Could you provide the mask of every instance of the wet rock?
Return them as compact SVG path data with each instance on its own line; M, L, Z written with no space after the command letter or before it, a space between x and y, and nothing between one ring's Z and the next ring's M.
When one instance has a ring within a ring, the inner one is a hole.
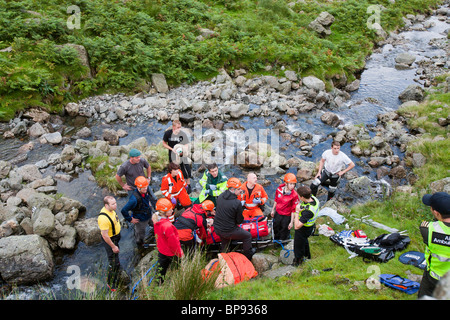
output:
M30 164L19 167L16 172L21 176L24 181L32 181L43 178L42 177L42 175L37 166L33 164Z
M340 123L341 122L338 116L335 114L331 112L325 112L320 118L322 122L328 125L335 127L337 127Z
M415 62L416 58L416 56L406 52L405 52L398 54L395 59L395 62L399 64L404 64L409 66L411 65Z
M100 242L101 240L101 234L99 229L98 226L97 218L95 217L91 218L82 220L75 222L74 226L81 241L87 245L92 245Z
M62 142L62 136L60 132L55 132L51 133L48 133L43 135L42 137L49 143L54 144L58 144Z
M39 122L35 122L29 129L29 133L28 133L31 138L37 138L47 133L47 132L42 126Z
M71 102L66 105L64 109L65 109L69 116L77 116L79 112L79 105L77 103Z
M409 85L399 96L399 98L402 102L411 101L411 100L421 102L424 98L424 90L421 86L417 85Z
M42 237L38 235L22 235L18 236L12 236L0 239L0 273L4 281L10 284L23 285L47 280L52 276L54 268L53 256L47 241Z

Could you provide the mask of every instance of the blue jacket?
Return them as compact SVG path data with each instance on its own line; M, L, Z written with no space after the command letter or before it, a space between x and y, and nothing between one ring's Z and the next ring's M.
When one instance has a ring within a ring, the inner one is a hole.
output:
M150 196L148 191L143 198L142 195L136 188L131 194L129 199L125 206L122 208L121 212L125 220L131 222L132 217L141 221L145 221L151 218L152 212L150 201ZM132 213L132 215L129 214L130 210Z

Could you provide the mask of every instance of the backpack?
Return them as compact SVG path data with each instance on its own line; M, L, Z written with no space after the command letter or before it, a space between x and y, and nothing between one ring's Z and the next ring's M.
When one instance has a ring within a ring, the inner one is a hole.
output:
M413 294L417 292L420 286L419 282L412 281L408 279L402 278L402 277L398 275L386 274L380 274L380 283L381 283L389 287L399 290L408 294Z
M372 243L373 240L366 238L359 238L354 236L354 232L350 230L346 230L334 235L330 236L330 240L335 243L342 246L351 254L350 259L357 255L362 257L366 263L366 259L373 261L380 262L386 262L392 259L395 255L392 249L384 248Z
M396 251L400 251L404 249L408 246L410 242L410 238L407 236L401 235L400 233L396 232L395 233L387 234L383 234L371 241L372 244L384 248Z

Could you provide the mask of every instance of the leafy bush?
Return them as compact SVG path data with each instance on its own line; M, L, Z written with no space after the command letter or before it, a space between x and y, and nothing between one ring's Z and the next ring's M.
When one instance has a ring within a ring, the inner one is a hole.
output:
M383 5L385 9L381 16L381 24L388 32L403 24L401 17L406 13L427 11L429 7L437 5L442 0L416 0L391 2L386 0L350 0L343 2L313 1L298 2L292 7L287 6L288 1L262 0L257 1L243 0L220 1L204 0L151 0L116 2L94 0L63 1L49 0L37 6L33 0L10 1L0 0L0 49L12 46L13 52L0 52L0 93L5 98L0 102L2 108L1 119L6 120L14 115L15 111L32 106L40 106L49 109L57 109L68 102L106 91L131 93L140 88L142 83L149 82L152 73L163 73L170 84L176 85L185 82L193 82L214 76L220 67L228 69L247 68L252 74L265 73L265 66L271 65L273 72L277 74L283 65L304 75L314 75L325 80L337 73L346 73L349 78L364 66L364 59L371 52L376 36L374 31L367 28L366 22L370 15L367 11L368 6L376 4ZM321 11L327 11L335 16L331 35L326 39L319 37L307 26ZM83 45L88 52L93 78L82 77L86 71L72 49L64 48L57 51L56 46L69 43ZM72 14L66 10L76 4L80 10L80 28L71 30L67 26L67 21ZM215 31L215 35L203 40L198 39L200 28L208 28Z

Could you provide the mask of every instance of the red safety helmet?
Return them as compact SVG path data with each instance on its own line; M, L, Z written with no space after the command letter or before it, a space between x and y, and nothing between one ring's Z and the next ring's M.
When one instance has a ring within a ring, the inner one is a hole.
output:
M240 180L237 178L233 177L229 179L228 178L227 184L227 188L236 188L236 189L240 187L242 184Z
M173 208L172 202L166 198L160 198L156 203L156 210L166 212Z
M142 176L138 176L135 180L135 184L137 188L144 188L148 186L149 184L148 180L146 180L148 179Z
M295 175L292 173L287 173L284 177L284 182L289 183L297 183L297 179Z
M214 210L215 206L213 202L210 200L205 200L201 205L202 209L206 211L210 211Z

